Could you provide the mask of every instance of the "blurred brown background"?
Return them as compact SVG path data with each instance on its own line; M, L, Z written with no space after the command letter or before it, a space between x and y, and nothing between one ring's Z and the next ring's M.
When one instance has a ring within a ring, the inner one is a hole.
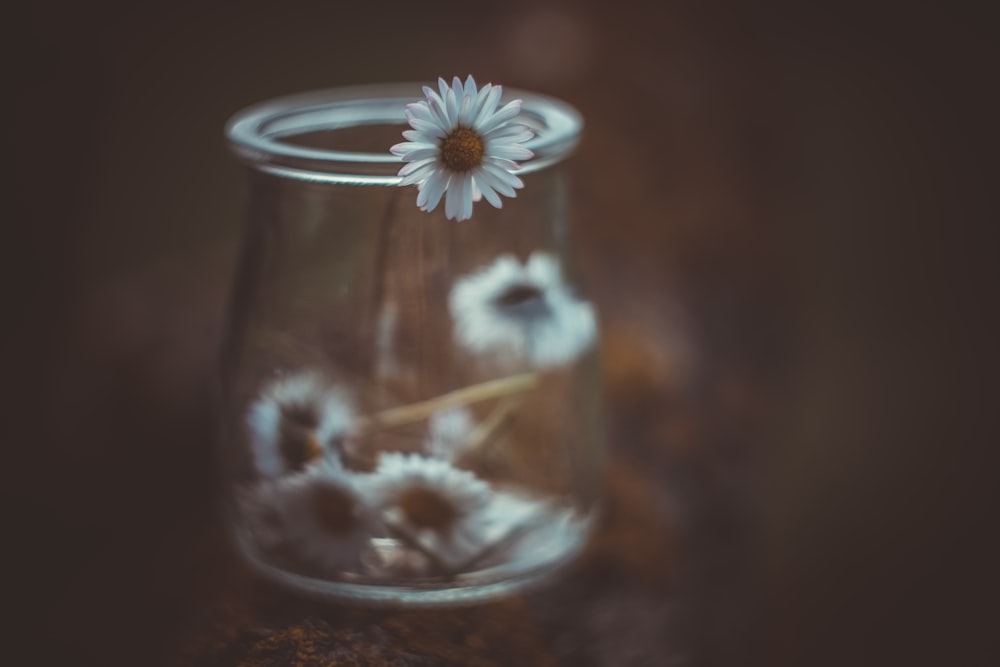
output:
M222 123L240 107L276 95L352 83L433 79L458 73L557 95L580 107L588 126L575 165L578 249L601 314L613 470L642 471L658 510L652 523L683 556L663 563L673 583L608 611L626 619L599 624L576 654L547 646L562 664L717 664L721 665L986 664L997 612L990 612L996 475L986 456L996 443L993 258L987 195L998 174L984 128L995 121L995 36L978 8L838 3L744 7L739 3L528 2L480 3L48 3L23 6L6 20L4 271L4 599L15 622L3 664L156 664L200 601L200 551L214 494L212 384L218 334L241 231L242 175L223 147Z

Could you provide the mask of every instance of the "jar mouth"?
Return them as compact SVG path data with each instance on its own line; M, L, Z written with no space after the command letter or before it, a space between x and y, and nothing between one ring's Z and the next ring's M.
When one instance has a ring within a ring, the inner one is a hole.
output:
M256 104L239 111L227 121L225 131L230 149L244 163L258 170L284 177L315 182L367 185L399 185L402 160L389 152L390 145L403 141L401 132L408 128L405 112L405 104L424 99L420 83L398 83L344 87L280 97ZM576 109L563 101L536 93L505 87L501 103L514 99L522 99L522 111L516 120L532 128L536 135L525 144L536 156L522 162L519 174L540 170L566 158L577 145L583 119Z

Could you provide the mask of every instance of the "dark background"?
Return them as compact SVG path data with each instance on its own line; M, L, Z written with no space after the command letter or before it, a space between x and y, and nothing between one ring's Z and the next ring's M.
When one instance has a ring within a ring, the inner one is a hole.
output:
M611 448L639 467L651 456L669 471L698 564L688 574L705 597L689 633L694 664L986 664L995 631L995 471L987 456L996 445L994 290L996 154L986 129L996 121L996 40L985 12L973 7L783 2L749 9L739 3L511 2L501 3L54 3L24 5L5 19L3 270L3 599L14 622L4 664L143 664L136 656L167 644L198 594L177 550L197 540L198 515L211 511L214 490L212 385L217 342L241 229L243 183L220 134L226 117L245 105L276 95L347 84L465 75L562 96L582 110L588 127L574 167L578 191L577 245L601 314L612 433ZM693 398L725 409L705 417L711 433L697 453L650 454L641 443L657 441L642 416ZM640 664L666 664L651 646Z

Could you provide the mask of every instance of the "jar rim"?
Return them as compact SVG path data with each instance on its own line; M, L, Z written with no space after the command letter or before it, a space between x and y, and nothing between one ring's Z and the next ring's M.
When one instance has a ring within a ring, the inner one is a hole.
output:
M406 125L405 104L425 98L418 83L394 83L352 86L313 91L274 98L246 107L230 117L225 126L225 133L230 150L244 163L258 170L284 177L315 182L367 185L398 185L401 180L397 173L402 164L401 158L389 152L389 146L381 153L308 147L286 141L310 132L347 129L373 125ZM580 113L568 103L542 94L504 87L501 103L514 99L522 99L522 112L517 118L535 132L535 136L524 145L535 153L534 157L521 163L520 173L534 172L561 161L571 154L578 142L583 123Z

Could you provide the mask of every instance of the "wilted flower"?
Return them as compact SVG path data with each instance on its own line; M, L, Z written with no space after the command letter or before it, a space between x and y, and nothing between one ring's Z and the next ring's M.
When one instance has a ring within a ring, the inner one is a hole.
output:
M368 545L377 525L366 494L363 476L353 475L327 461L301 472L275 481L265 480L258 485L255 492L244 495L242 507L251 529L264 548L284 547L307 564L329 574L357 566L362 552Z
M380 455L378 466L370 481L374 504L381 510L388 525L404 532L407 537L416 541L422 550L431 554L438 560L449 565L460 563L482 547L481 514L491 501L492 491L488 484L471 473L454 467L448 462L412 454L385 453Z
M302 471L308 466L327 458L337 461L331 448L333 441L347 432L352 424L354 416L346 395L325 385L321 378L312 373L303 373L279 379L266 386L248 412L247 421L256 468L262 476L271 478Z
M596 334L596 320L591 303L576 298L562 279L559 264L551 255L535 251L524 266L513 255L502 255L491 265L458 281L452 288L449 301L456 339L473 353L497 353L509 355L535 367L561 365L573 360L594 342Z
M492 547L482 563L497 562L515 563L520 567L536 567L552 563L572 553L583 544L588 523L571 509L560 507L548 500L529 496L513 491L496 491L491 503L484 511L482 517L482 529Z
M438 91L424 86L425 100L407 105L406 114L412 129L402 133L407 141L392 146L390 151L408 163L400 171L401 185L418 185L417 205L421 210L433 211L446 193L445 210L447 218L460 221L472 217L472 203L484 198L497 209L503 206L499 194L515 198L515 188L523 188L523 182L512 173L520 168L518 162L534 155L522 145L534 135L527 127L512 120L521 112L521 100L514 100L497 109L503 88L488 83L479 90L471 74L463 84L457 76L450 86L440 77Z

